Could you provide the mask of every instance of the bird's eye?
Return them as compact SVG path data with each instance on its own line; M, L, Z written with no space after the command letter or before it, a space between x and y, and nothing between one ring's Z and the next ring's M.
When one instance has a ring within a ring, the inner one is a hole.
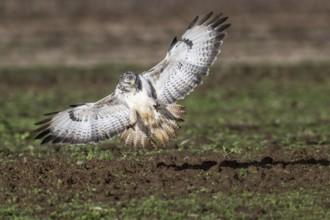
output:
M127 80L131 81L135 79L135 76L133 74L129 74L128 76L127 74Z

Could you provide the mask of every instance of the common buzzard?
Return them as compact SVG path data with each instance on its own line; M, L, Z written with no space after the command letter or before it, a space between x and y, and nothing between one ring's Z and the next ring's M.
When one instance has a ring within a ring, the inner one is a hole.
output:
M139 74L128 71L122 74L114 92L108 96L96 102L69 106L67 110L45 114L48 118L35 124L41 126L35 131L39 133L36 138L42 140L41 145L49 142L56 143L81 144L94 143L120 135L126 146L132 146L136 149L162 145L165 146L175 134L179 127L178 122L183 121L186 112L185 107L176 103L194 90L194 88L202 82L202 78L208 74L210 66L212 66L218 55L226 33L224 31L231 25L224 22L229 18L218 15L214 16L210 13L198 21L198 16L194 19L180 38L175 37L168 50L165 59L152 68Z

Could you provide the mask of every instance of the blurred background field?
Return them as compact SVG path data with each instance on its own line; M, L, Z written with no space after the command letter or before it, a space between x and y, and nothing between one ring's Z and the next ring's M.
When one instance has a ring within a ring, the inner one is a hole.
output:
M330 131L330 42L330 1L288 0L235 0L229 1L207 0L201 1L175 0L161 1L143 0L139 1L91 0L68 1L64 0L0 0L0 218L37 219L115 219L149 218L158 219L259 219L329 219ZM202 85L180 103L188 108L187 118L174 141L167 148L138 153L123 147L118 138L95 145L77 146L40 145L34 138L34 123L42 119L43 113L66 109L71 104L95 101L113 92L121 73L130 70L140 73L161 60L174 36L180 36L193 18L197 15L203 16L210 11L221 12L228 16L232 25L225 40L220 57Z
M326 0L311 1L283 0L272 1L254 0L247 1L243 0L226 1L210 0L203 1L175 0L161 1L143 0L139 1L91 0L70 1L62 0L47 1L41 0L1 0L0 5L0 65L10 66L15 65L86 65L104 63L127 63L148 64L157 62L164 57L167 48L174 36L182 34L189 23L196 15L202 16L211 11L229 16L232 24L226 42L223 47L222 62L295 62L307 60L325 61L330 58L330 31L329 27L330 13L330 2Z

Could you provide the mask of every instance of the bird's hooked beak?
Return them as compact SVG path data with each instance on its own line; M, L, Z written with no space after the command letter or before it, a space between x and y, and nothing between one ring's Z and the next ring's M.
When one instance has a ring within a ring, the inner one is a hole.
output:
M129 88L131 88L135 86L136 82L135 80L132 80L128 82L120 82L117 86L118 89L122 91L127 92L129 91Z
M130 85L133 86L136 84L136 78L131 80L130 81Z

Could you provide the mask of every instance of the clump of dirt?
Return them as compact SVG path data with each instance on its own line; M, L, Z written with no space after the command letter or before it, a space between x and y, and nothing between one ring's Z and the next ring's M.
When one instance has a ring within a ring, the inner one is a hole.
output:
M224 155L219 153L205 152L196 154L185 151L173 151L151 156L143 155L133 159L111 160L93 160L75 161L68 159L67 155L58 152L55 157L44 157L38 158L30 156L24 157L18 157L11 161L0 165L0 203L5 203L14 198L17 204L48 204L50 198L58 202L69 202L75 199L86 201L103 201L116 202L127 199L133 198L137 199L151 195L155 195L164 198L175 198L187 196L191 193L199 193L207 196L219 191L223 192L242 191L259 192L263 193L288 191L300 188L322 189L329 187L330 165L329 159L325 157L327 151L326 147L315 149L284 149L275 146L261 150L250 152L256 160L247 159L247 154L239 155Z

